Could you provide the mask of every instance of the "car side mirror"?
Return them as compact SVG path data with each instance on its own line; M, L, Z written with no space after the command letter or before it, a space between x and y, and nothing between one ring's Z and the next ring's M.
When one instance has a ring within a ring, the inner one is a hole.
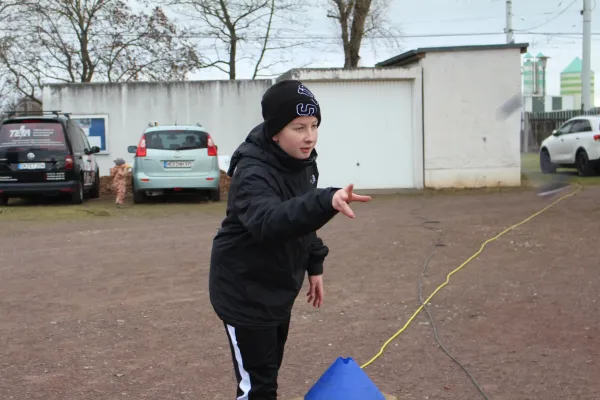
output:
M137 146L128 146L128 153L133 154L135 154L137 151Z
M559 130L553 130L552 133L553 136L558 136L561 134L557 131Z
M95 154L100 153L101 149L97 146L92 146L90 153L93 154Z

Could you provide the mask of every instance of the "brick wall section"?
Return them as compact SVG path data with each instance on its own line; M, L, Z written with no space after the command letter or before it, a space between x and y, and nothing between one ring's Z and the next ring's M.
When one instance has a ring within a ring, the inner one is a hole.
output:
M109 176L104 176L100 178L100 192L102 196L107 195L113 195L114 191L112 185L112 180ZM221 171L221 198L226 199L229 191L230 179L225 173L226 172ZM127 180L127 194L132 192L131 178L131 174L129 174Z

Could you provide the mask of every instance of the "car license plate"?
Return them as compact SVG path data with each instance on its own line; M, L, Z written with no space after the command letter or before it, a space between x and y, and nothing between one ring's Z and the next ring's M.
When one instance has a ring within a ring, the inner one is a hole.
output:
M192 166L192 162L190 161L165 161L164 163L164 167L167 168L191 168Z
M45 169L46 166L45 163L22 163L18 164L18 169L21 170L30 170Z

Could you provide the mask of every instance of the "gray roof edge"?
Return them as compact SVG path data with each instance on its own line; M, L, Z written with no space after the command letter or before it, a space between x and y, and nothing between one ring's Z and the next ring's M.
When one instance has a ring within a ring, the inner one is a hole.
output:
M469 51L499 50L510 49L519 49L524 53L528 48L530 43L511 43L509 44L497 44L475 45L448 46L444 47L430 47L414 49L380 62L375 65L377 67L385 67L394 66L398 64L407 64L416 61L416 57L423 54L435 52Z
M299 68L293 68L285 72L278 76L275 80L276 83L285 80L300 80L303 72L312 71L326 71L330 72L349 71L353 70L357 71L364 70L371 70L378 69L375 67L356 67L352 68L336 67L303 67Z

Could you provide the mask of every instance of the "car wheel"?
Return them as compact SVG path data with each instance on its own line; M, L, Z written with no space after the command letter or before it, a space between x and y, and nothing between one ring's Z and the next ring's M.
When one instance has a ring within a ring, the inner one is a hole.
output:
M220 188L217 188L217 190L213 191L210 192L209 197L210 201L218 202L221 200L220 191L221 193Z
M99 198L100 196L100 180L99 171L97 171L95 176L95 180L93 188L90 191L90 198Z
M556 172L557 168L556 164L553 164L549 153L545 148L540 154L540 165L541 171L545 174L554 173Z
M134 191L133 194L133 200L134 204L139 204L144 203L147 199L145 194L141 192L138 192Z
M76 186L74 191L71 196L71 202L74 204L82 204L84 200L84 186L82 181L79 181Z
M588 156L585 150L581 150L577 153L576 160L576 165L577 171L579 176L589 176L593 175L595 171L592 164L589 160Z
M9 197L5 196L0 196L0 206L8 206L9 202Z
M136 190L135 185L132 181L132 188L133 200L134 204L139 204L143 203L147 200L147 196L142 192Z

